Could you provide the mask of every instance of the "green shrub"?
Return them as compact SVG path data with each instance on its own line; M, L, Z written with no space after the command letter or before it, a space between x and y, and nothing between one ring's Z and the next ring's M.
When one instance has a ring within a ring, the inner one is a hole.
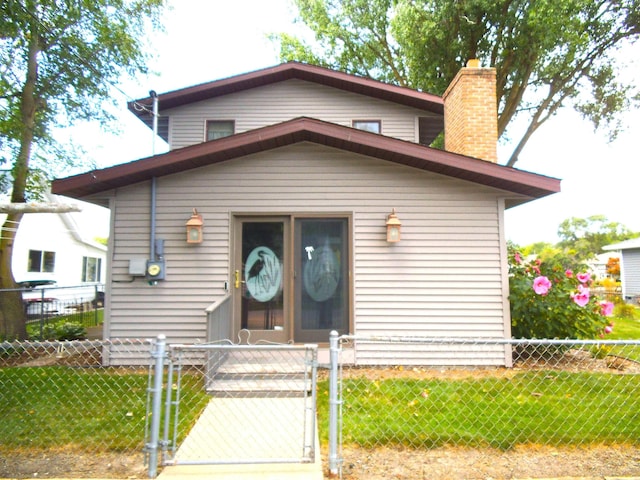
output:
M60 340L64 341L69 340L74 340L85 339L87 334L85 327L80 324L63 320L57 322L45 323L42 327L42 332L41 329L40 324L32 324L27 326L27 333L30 340L42 341L47 340Z
M592 357L598 359L603 359L612 353L612 347L608 345L594 345L590 350Z
M614 311L614 316L618 317L630 319L635 319L637 315L637 310L634 305L627 303L621 302L615 304Z
M509 248L510 305L511 309L512 335L517 338L573 338L592 339L610 332L614 326L607 317L612 314L613 304L591 294L590 290L593 280L583 265L572 263L570 258L554 257L543 262L539 260L525 261L515 249Z
M57 325L55 331L57 340L77 340L86 338L87 333L85 328L81 325L76 323L66 322Z

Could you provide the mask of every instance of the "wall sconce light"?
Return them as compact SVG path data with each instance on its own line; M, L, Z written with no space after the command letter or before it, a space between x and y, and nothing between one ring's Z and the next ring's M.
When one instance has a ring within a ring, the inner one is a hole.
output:
M192 244L197 244L202 243L203 239L203 221L202 216L198 214L196 209L194 207L193 212L190 218L186 223L186 227L187 243Z
M388 215L386 223L387 233L387 242L391 243L395 243L400 241L401 237L401 223L395 212L396 212L394 207L391 214Z

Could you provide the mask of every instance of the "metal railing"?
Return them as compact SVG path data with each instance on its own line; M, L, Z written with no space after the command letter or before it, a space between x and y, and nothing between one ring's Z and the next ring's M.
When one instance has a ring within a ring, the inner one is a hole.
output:
M22 297L26 322L30 336L42 340L52 339L53 329L52 325L61 322L73 323L86 327L97 326L101 321L100 311L104 308L104 284L88 284L62 287L48 284L41 285L37 282L24 282L28 286L17 289L1 289L0 293L4 291L19 291Z

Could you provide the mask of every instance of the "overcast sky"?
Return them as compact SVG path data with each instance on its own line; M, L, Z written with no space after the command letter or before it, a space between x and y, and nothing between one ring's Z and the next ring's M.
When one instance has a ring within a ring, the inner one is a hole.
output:
M104 133L97 124L87 125L74 131L73 138L80 138L99 168L152 155L152 136L150 131L126 109L126 101L147 96L151 89L161 93L278 64L277 48L266 36L274 32L304 33L304 27L294 23L295 10L287 0L236 0L232 2L217 0L171 0L172 10L165 17L166 33L150 36L150 42L158 55L150 66L159 75L121 84L115 93L120 109L121 133L115 136ZM558 194L511 209L506 213L507 238L521 245L539 241L557 242L557 226L568 217L585 217L601 214L636 231L640 231L640 214L638 210L638 139L640 135L640 111L631 112L625 116L626 131L612 144L607 143L604 135L594 134L592 127L571 110L560 113L537 131L524 149L516 168L562 179L562 193ZM625 74L640 79L640 64L636 55L629 55ZM512 145L502 145L499 153L502 164L508 158ZM167 149L162 141L156 141L156 154Z

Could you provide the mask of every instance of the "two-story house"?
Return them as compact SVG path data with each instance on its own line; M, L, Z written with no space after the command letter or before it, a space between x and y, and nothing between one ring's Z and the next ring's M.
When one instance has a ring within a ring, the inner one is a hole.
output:
M465 66L442 97L306 64L288 63L131 102L129 109L170 144L170 152L54 181L53 191L111 208L110 262L108 272L105 329L106 337L151 337L163 332L173 342L232 340L327 343L330 331L368 335L510 337L507 260L503 212L508 208L560 191L559 180L497 165L497 122L494 69ZM505 347L468 358L463 352L381 352L373 346L356 348L356 362L376 363L386 355L406 364L510 364L512 355ZM428 146L445 129L445 151Z

